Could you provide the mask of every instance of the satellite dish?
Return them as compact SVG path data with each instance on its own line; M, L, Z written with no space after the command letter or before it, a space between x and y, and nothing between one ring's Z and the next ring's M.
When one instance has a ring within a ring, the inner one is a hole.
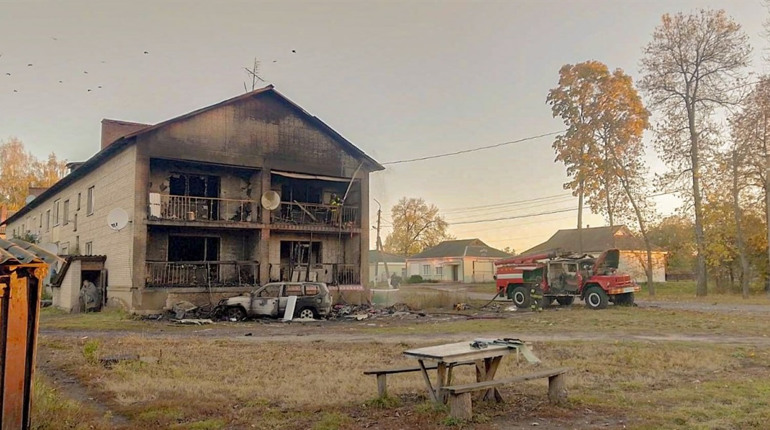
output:
M48 252L55 255L58 255L59 249L57 244L56 243L48 242L49 243L42 244L42 248Z
M261 198L261 204L265 209L270 210L274 210L278 208L280 204L280 195L275 191L270 190L264 193Z
M32 202L36 197L36 196L31 194L27 196L25 200L25 204L28 204Z
M113 208L109 213L107 217L107 223L109 228L115 231L119 231L126 227L129 221L127 212L121 208Z

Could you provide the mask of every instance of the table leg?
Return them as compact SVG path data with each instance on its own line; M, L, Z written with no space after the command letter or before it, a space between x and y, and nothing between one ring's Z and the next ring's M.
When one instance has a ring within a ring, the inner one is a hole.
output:
M443 362L439 362L437 365L437 383L435 391L436 391L436 396L439 402L444 403L446 402L446 398L442 391L442 387L445 386L445 382L447 373L447 365Z
M502 356L498 356L490 359L487 359L486 364L488 364L486 375L487 375L487 380L494 380L496 372L502 359ZM490 400L494 397L495 401L502 402L503 400L502 396L498 388L494 388L487 391L484 397L486 400Z
M428 374L424 364L423 360L418 360L424 380L428 388L429 395L433 402L438 403L438 399L434 390Z

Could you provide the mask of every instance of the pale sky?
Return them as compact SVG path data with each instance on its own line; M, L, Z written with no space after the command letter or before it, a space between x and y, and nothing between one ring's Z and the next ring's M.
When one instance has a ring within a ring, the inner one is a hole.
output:
M139 1L101 2L0 0L0 141L15 135L41 159L52 151L70 161L84 161L99 150L101 118L156 123L241 94L248 79L243 68L251 66L255 57L261 62L260 73L266 82L336 130L378 161L385 162L485 146L560 130L563 124L552 118L545 94L557 84L560 66L595 59L637 78L640 55L663 13L690 12L702 7L723 8L744 28L754 48L754 72L764 72L762 23L768 14L760 0L684 1L612 1L400 2L366 1L197 2ZM440 208L450 223L510 217L575 208L578 202L561 188L567 177L563 165L553 162L552 136L526 142L447 158L391 166L371 177L371 197L382 202L385 224L389 226L390 208L400 197L421 197ZM449 231L459 238L479 238L496 247L510 246L520 251L544 241L559 228L575 228L576 211L539 216L452 226ZM662 211L669 214L678 203L668 195L657 200ZM601 216L587 215L586 223L596 227L605 224ZM655 170L663 169L653 152L648 157ZM499 204L546 197L540 201L504 206ZM371 202L372 215L378 206Z

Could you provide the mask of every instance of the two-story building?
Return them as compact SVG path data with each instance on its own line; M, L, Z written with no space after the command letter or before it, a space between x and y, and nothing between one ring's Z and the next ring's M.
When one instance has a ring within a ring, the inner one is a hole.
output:
M54 302L62 308L74 308L82 278L106 286L106 298L136 312L154 312L176 301L213 302L220 297L245 291L257 284L282 280L315 280L340 285L361 285L368 277L369 210L369 173L384 168L331 128L269 86L154 125L102 120L102 149L16 213L6 221L9 237L34 234L40 244L70 258L80 270L66 275L59 292L54 288Z

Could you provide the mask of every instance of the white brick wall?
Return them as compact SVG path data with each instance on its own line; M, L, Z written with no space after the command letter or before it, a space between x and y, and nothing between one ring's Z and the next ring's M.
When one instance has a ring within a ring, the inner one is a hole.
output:
M135 201L134 189L136 153L133 145L125 148L96 168L61 191L41 202L21 219L15 221L9 225L9 231L21 232L22 223L29 233L38 235L41 244L58 243L60 251L66 249L69 254L86 254L86 243L92 242L92 255L109 255L104 265L108 272L110 286L131 286L132 274L133 223L129 223L126 228L118 232L111 230L107 224L107 215L113 208L120 207L129 214L129 220L133 217ZM59 225L55 227L56 221L51 218L50 227L46 232L46 211L50 210L53 219L53 205L56 200L60 200ZM94 210L92 215L87 215L87 189L94 186ZM69 222L65 225L63 221L63 207L65 200L69 200ZM80 207L78 211L78 192L81 196ZM77 232L74 220L77 214ZM43 218L42 229L40 225L41 214Z

